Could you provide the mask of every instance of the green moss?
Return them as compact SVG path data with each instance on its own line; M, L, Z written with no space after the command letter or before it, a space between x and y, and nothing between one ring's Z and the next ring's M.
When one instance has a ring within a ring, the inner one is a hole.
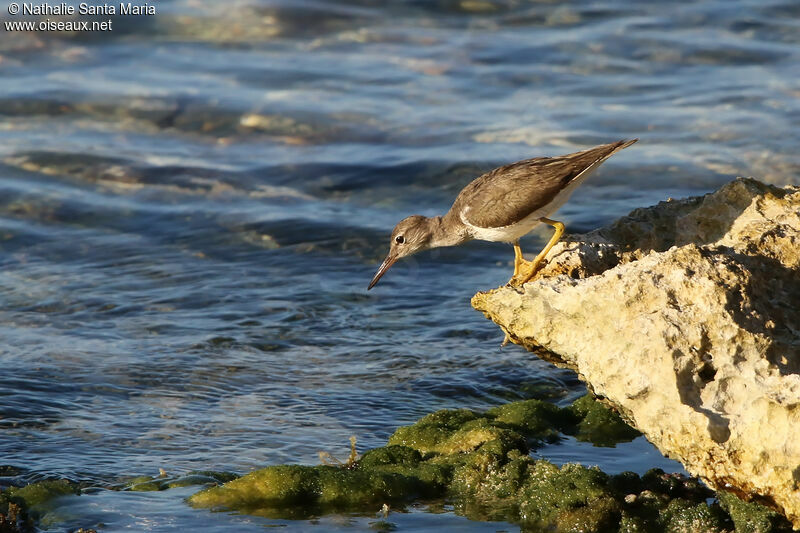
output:
M656 533L657 529L654 527L652 522L649 522L640 516L624 511L623 510L618 528L619 533Z
M730 531L732 525L728 516L716 504L711 506L704 503L695 503L679 498L670 501L661 518L664 533L693 533L697 532L710 533L719 533Z
M561 432L575 435L579 440L591 442L600 446L612 446L620 442L628 442L641 434L629 426L612 410L595 400L590 394L580 398L567 408L562 409L550 403L539 400L529 400L514 402L490 409L483 416L468 410L442 410L426 416L411 426L399 428L390 438L388 444L407 446L423 453L430 452L446 454L470 452L486 442L500 438L500 430L504 429L525 437L529 446L537 446L543 442L557 441ZM508 443L509 437L507 433L503 438ZM513 448L525 448L514 443Z
M528 400L507 404L487 411L483 417L466 410L442 410L422 418L414 425L400 428L389 438L389 445L402 445L425 453L432 452L442 454L468 453L481 448L503 455L512 450L528 451L529 445L535 445L545 441L553 441L558 439L558 428L570 417L571 413L546 402L535 400Z
M378 469L368 470L357 469L351 470L334 467L319 467L320 481L319 504L341 508L349 508L365 504L404 501L421 496L428 492L424 483L417 477Z
M373 470L385 473L396 474L417 480L417 490L424 495L434 496L442 494L452 477L452 472L457 461L450 460L448 456L441 456L434 454L425 457L418 451L405 446L393 445L367 451L359 461L356 467L360 470L368 471Z
M413 425L399 428L389 439L388 445L400 445L412 448L422 453L431 452L443 454L450 454L468 452L472 451L485 442L500 438L503 429L492 424L488 418L480 417L469 410L442 410L426 416Z
M737 533L774 533L791 531L791 527L786 519L778 513L764 506L754 502L745 502L732 493L721 491L716 495L723 509L728 512L734 522Z
M80 494L77 485L65 480L55 480L53 481L44 481L31 484L20 488L12 487L8 489L5 493L10 500L20 504L29 511L35 511L40 508L53 499L62 496Z
M486 453L474 453L454 470L451 484L449 488L449 493L453 498L474 500L485 506L516 505L516 495L527 477L528 469L535 463L530 457L517 453L505 458L501 458L495 455Z
M50 526L61 521L62 517L54 515L55 504L52 502L59 497L80 494L78 486L66 480L55 480L33 483L23 487L10 487L0 495L0 514L4 516L5 523L0 522L0 532L5 525L8 531L15 531L18 527L25 531L34 531L33 523L37 522L46 529Z
M530 471L527 481L520 491L520 516L525 523L541 527L560 527L566 524L582 524L594 528L591 524L602 525L607 529L586 529L586 531L608 531L608 524L612 522L617 523L621 510L608 487L609 476L595 468L587 468L577 464L566 464L560 468L546 461L537 461Z
M694 531L710 532L731 530L733 524L718 504L705 503L714 494L694 480L655 469L641 477L630 471L611 477L597 469L570 463L561 467L528 456L528 446L558 437L558 429L607 446L639 435L613 412L588 395L563 409L539 400L528 400L502 405L481 414L466 410L444 410L425 416L412 426L400 428L390 437L388 446L367 451L360 460L339 465L299 466L273 466L198 492L188 500L194 506L233 510L273 517L300 518L332 511L373 511L383 503L395 505L422 498L452 502L457 512L474 519L512 521L532 530L596 532L655 533ZM729 506L733 513L742 508L737 524L755 524L742 531L760 531L768 517L733 501ZM162 488L183 483L223 481L209 473L197 473L178 480L160 480ZM154 483L154 479L144 478L138 484Z
M493 433L493 438L481 444L476 450L477 452L491 454L504 459L508 455L515 452L526 454L529 452L526 440L523 436L516 432L509 430L498 430Z
M488 410L486 415L493 418L494 423L506 426L521 433L527 438L535 443L544 442L551 442L558 439L559 429L571 423L572 413L566 410L562 409L551 403L538 400L526 400L502 405Z
M556 517L555 523L558 531L563 531L589 533L604 533L616 530L621 513L619 501L608 495L587 502L587 505L561 511Z
M567 408L577 421L574 428L569 433L574 434L579 441L590 442L598 446L612 446L622 442L629 442L642 434L631 427L614 411L589 395L585 395L575 401Z
M296 465L277 465L256 471L217 487L208 488L197 493L189 498L190 503L202 507L238 509L262 506L286 506L316 502L320 492L319 473L320 467L315 467Z
M351 468L323 465L313 467L293 465L279 465L256 471L218 487L212 487L199 492L188 499L191 504L202 507L239 509L260 508L274 508L297 505L336 509L370 506L378 503L404 501L419 497L440 495L449 481L452 466L433 462L422 464L419 452L399 446L370 451L362 461Z
M389 445L391 446L382 447L367 451L363 456L359 462L360 466L367 468L372 468L387 465L416 467L422 460L422 454L415 449L406 446L398 445Z

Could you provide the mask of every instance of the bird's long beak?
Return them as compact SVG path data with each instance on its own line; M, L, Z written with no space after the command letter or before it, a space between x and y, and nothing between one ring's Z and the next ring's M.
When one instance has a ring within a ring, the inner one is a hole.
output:
M369 285L367 290L371 289L377 284L380 279L397 260L399 255L395 254L389 253L379 268Z

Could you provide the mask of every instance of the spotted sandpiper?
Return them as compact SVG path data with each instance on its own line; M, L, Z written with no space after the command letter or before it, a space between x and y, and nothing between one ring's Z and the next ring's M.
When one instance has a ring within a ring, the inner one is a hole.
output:
M430 248L458 245L473 239L512 243L515 251L514 273L508 284L520 287L532 278L542 266L545 257L564 232L564 223L547 218L566 202L572 193L598 166L615 153L635 143L638 139L620 141L557 157L540 157L521 161L497 168L475 179L460 192L449 211L445 215L430 218L418 215L409 216L398 223L392 232L389 252L367 288L374 287L391 266L399 259ZM555 234L533 261L525 261L518 240L541 222L555 227Z

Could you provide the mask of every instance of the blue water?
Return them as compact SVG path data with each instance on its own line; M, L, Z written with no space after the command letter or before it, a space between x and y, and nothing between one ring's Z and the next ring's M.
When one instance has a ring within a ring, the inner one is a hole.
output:
M422 254L392 268L373 292L364 291L387 248L391 226L408 214L442 214L463 185L496 165L539 155L556 155L624 138L639 137L641 142L610 159L560 212L571 232L589 231L639 207L665 199L708 192L737 176L751 175L774 184L800 183L800 4L793 0L675 2L466 0L375 2L353 0L197 1L158 1L154 17L114 17L114 31L70 34L0 31L0 418L2 462L23 470L13 483L61 476L105 488L128 476L184 473L195 468L240 471L286 462L317 464L320 449L346 456L349 435L357 435L360 449L381 445L396 428L438 408L485 408L548 388L564 404L586 391L577 379L513 345L500 350L501 331L468 306L473 293L500 285L510 277L512 251L503 244L476 243ZM143 495L102 490L65 500L53 529L105 525L104 531L260 530L273 525L293 530L368 530L373 517L329 517L297 522L192 510L183 503L186 489ZM678 468L641 440L615 449L601 449L569 440L536 452L557 462L576 460L615 471ZM447 509L419 508L387 518L401 530L516 530L514 525L470 522ZM544 229L522 243L530 254L549 237ZM14 21L3 2L0 18Z

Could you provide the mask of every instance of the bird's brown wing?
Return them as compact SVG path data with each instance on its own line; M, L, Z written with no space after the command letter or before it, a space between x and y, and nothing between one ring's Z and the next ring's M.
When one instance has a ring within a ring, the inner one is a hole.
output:
M485 228L496 228L511 225L551 202L561 190L585 171L595 168L611 155L636 141L636 140L612 143L559 157L543 157L525 160L495 169L477 178L463 189L455 201L450 211L456 217L463 216L464 221L475 226Z

